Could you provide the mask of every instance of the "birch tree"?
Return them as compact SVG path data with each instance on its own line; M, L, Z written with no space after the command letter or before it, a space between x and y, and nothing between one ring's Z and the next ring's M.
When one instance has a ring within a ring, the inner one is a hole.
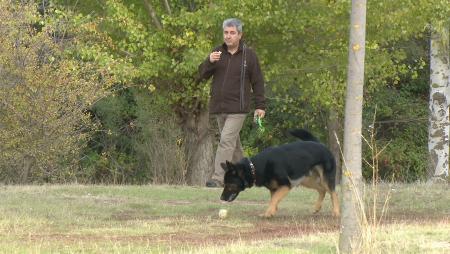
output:
M342 183L342 209L340 235L339 248L341 253L351 253L357 251L361 245L361 228L360 217L362 202L362 148L361 143L362 115L363 90L364 82L365 35L366 25L366 0L352 0L350 36L348 59L347 82L345 106L344 137L344 157Z
M448 138L449 132L449 105L448 101L450 96L449 85L450 70L449 57L448 28L442 28L440 29L432 29L430 44L430 86L429 109L429 130L428 147L430 159L429 160L429 175L431 180L446 178L449 174L448 164L449 148L449 142Z

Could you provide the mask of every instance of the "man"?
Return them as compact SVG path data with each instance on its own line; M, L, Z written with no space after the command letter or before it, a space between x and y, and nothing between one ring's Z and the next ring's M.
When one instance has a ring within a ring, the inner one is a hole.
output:
M208 79L213 76L209 109L210 114L215 115L218 123L220 134L220 141L216 153L214 165L214 172L210 180L206 182L206 187L219 187L223 186L224 176L224 170L220 164L226 161L237 162L243 158L243 151L241 145L239 134L245 119L250 110L250 95L253 94L255 108L254 117L264 118L265 114L264 80L257 56L253 50L246 47L242 40L242 24L240 20L232 18L223 21L223 33L224 43L214 49L203 63L199 67L200 79Z

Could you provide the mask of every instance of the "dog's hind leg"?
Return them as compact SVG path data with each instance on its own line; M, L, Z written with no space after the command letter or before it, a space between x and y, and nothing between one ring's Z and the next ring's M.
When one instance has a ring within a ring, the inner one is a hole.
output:
M340 215L339 201L338 198L337 194L335 190L331 191L329 186L328 185L324 180L322 183L321 181L321 185L324 192L323 194L325 197L325 193L327 192L329 193L331 198L333 211L333 215L336 217L339 217ZM318 191L320 192L319 189ZM323 202L323 197L322 200Z
M305 187L317 190L319 194L319 195L314 207L314 214L318 213L321 209L325 195L326 197L327 188L324 187L323 180L322 168L318 166L316 166L312 171L311 169L309 176L304 177L300 183L302 185Z
M340 210L338 197L336 192L335 191L331 191L330 194L332 202L333 208L333 214L335 217L339 217L340 215Z
M269 218L274 216L278 208L278 205L281 200L289 193L290 189L288 186L281 186L281 187L274 191L271 191L271 199L269 205L269 206L266 211L262 216L262 217Z
M339 202L337 194L335 190L331 190L327 183L324 181L323 180L322 185L326 191L327 192L329 193L331 198L333 210L333 214L335 217L339 217L340 215L340 211Z
M339 201L335 189L328 185L330 184L327 179L327 178L324 177L323 172L324 171L318 170L318 171L320 178L320 185L324 191L330 193L332 204L333 210L333 214L335 217L339 217L340 215ZM322 200L323 202L323 197Z
M325 178L323 173L323 169L319 167L315 167L316 170L319 175L320 181L320 186L322 190L323 191L324 191L323 195L325 196L326 192L330 193L332 204L333 210L333 214L335 217L339 217L340 215L339 201L337 195L337 194L334 189L334 187L333 188L329 185L329 178ZM317 189L319 191L320 195L319 200L322 194L321 191ZM330 184L334 185L334 182ZM321 204L323 200L322 196L322 201L320 202ZM320 211L320 206L319 209Z
M315 189L318 191L319 195L318 200L317 200L315 205L314 214L318 213L321 209L323 202L324 199L326 194L326 191L325 191L321 189Z

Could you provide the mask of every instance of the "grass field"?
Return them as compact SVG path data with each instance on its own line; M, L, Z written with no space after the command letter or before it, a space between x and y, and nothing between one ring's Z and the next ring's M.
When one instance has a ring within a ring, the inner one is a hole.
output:
M253 188L242 193L233 203L223 204L218 200L221 190L180 186L112 186L54 185L48 186L0 186L0 253L336 253L339 233L339 219L331 217L330 199L327 195L322 212L316 215L311 214L317 194L309 189L299 188L293 190L281 204L277 215L269 220L257 217L266 209L269 193L264 188ZM378 208L382 208L385 198L389 193L390 199L387 211L367 252L378 253L450 253L450 185L404 184L390 185L380 185ZM219 208L227 208L229 215L226 219L218 219ZM367 186L368 204L373 195Z

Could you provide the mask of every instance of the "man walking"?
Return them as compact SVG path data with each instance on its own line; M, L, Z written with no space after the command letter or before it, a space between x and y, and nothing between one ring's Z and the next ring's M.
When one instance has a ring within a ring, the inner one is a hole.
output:
M242 40L242 24L240 20L233 18L223 21L223 33L224 43L214 49L203 63L199 67L200 79L208 79L213 76L209 109L210 114L215 115L218 123L220 134L220 141L216 153L214 165L214 172L210 180L206 182L206 187L219 187L223 186L224 170L220 164L226 161L237 162L243 158L243 152L239 134L245 119L250 110L250 98L253 94L255 108L254 117L264 118L265 114L264 79L259 63L258 59L254 51L246 46Z

